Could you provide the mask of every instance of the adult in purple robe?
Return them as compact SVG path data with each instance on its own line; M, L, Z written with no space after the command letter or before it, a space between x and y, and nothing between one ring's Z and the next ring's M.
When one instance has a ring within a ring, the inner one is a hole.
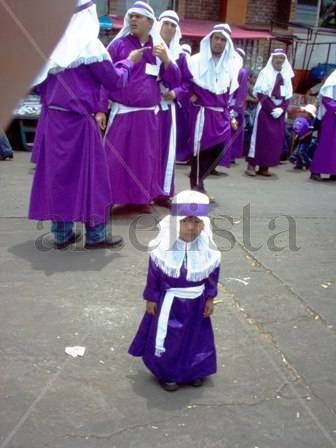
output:
M229 105L228 101L233 92L238 88L238 72L241 66L241 59L235 51L230 35L228 24L220 24L214 26L211 32L201 40L200 52L192 56L188 61L189 69L193 77L191 88L191 97L192 105L190 109L190 118L191 134L190 143L193 148L193 157L191 166L190 181L190 188L205 192L204 180L211 172L222 158L225 150L229 147L231 133L230 128ZM214 199L210 194L210 199L213 203Z
M162 193L161 182L159 118L158 114L161 97L159 80L168 85L172 85L179 81L180 73L177 65L173 63L169 57L169 52L158 31L153 9L145 2L138 1L127 11L124 21L124 26L120 32L109 45L108 50L114 62L121 60L133 49L144 49L143 58L133 71L132 78L126 89L119 89L109 93L110 99L113 101L108 126L105 137L105 141L112 194L111 199L114 204L148 205Z
M94 114L102 109L99 103L101 86L111 89L124 87L128 79L135 60L141 56L135 52L130 58L114 66L106 50L98 39L99 25L95 5L91 2L80 0L66 31L50 58L46 66L35 81L41 96L42 109L37 131L34 152L37 164L32 187L29 212L29 218L37 220L51 220L55 241L55 248L62 249L78 240L81 236L73 231L73 222L77 221L86 224L86 248L110 248L119 247L123 240L119 237L106 236L106 228L108 209L111 202L111 194L105 154L100 130Z
M200 386L204 378L216 372L216 353L210 315L213 310L213 299L217 294L217 287L220 263L220 253L213 242L209 219L207 215L209 201L206 195L195 191L183 191L172 200L172 215L164 218L160 223L160 233L149 245L150 259L146 286L143 295L146 302L146 311L135 337L129 349L129 353L134 356L141 356L145 365L162 384L165 390L172 391L177 390L179 384L190 383L195 386Z
M322 180L321 174L329 174L329 180L336 180L336 70L329 75L320 91L320 95L322 102L320 109L322 109L322 117L320 134L318 143L311 166L311 179L319 181Z
M161 176L161 180L162 196L155 201L157 204L170 207L170 199L174 193L174 177L176 155L177 133L177 110L179 101L184 99L188 94L188 90L184 88L184 84L190 81L192 77L188 69L185 56L180 45L181 33L179 25L179 18L175 11L167 10L160 15L159 19L160 33L168 48L171 56L179 68L181 73L181 79L174 85L169 85L161 84L161 89L162 97L160 105L159 117L160 123L160 137Z
M294 74L283 49L275 49L272 53L266 66L259 74L253 91L254 95L258 97L259 102L257 108L251 140L248 156L248 165L245 173L249 176L253 177L257 174L264 176L271 176L268 168L279 164L285 136L285 127L286 113L290 99L293 93L292 82L291 80ZM256 172L257 165L260 169Z

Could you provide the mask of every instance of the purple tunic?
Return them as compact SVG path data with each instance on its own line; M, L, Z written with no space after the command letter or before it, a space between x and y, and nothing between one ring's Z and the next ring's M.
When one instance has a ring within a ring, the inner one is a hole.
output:
M145 300L157 302L158 306L158 311L156 316L145 314L135 337L129 349L129 353L134 356L142 356L144 362L147 367L159 380L167 382L185 383L214 374L216 370L216 354L213 331L210 318L203 317L206 299L217 295L217 285L219 273L219 268L215 269L208 278L200 282L191 282L186 279L186 271L182 268L180 278L173 278L166 275L150 260L146 287L143 294ZM184 299L174 298L168 321L168 328L165 343L166 351L159 357L155 356L155 340L159 313L166 290L170 288L181 288L195 286L205 284L204 294L195 299Z
M271 96L280 101L280 104L275 104L270 97L266 95L258 94L259 103L256 114L252 136L251 145L255 142L255 152L254 156L251 156L251 147L248 159L249 163L254 166L271 167L279 164L284 142L285 130L286 111L288 107L288 101L281 97L280 90L280 86L283 85L283 80L281 76L276 79ZM284 109L284 113L277 119L273 118L271 114L272 110L277 107ZM253 139L253 135L255 135L255 140Z
M101 84L110 89L126 85L133 62L124 60L117 69L109 60L66 70L49 76L38 88L41 96L42 110L35 142L34 157L37 162L32 188L29 215L29 219L59 221L63 222L78 221L92 226L106 222L107 211L111 201L111 194L105 153L101 133L93 115L101 109L100 96ZM56 110L51 107L61 108L66 110Z
M190 119L189 115L190 105L190 100L188 97L181 100L177 103L176 112L177 132L176 155L176 160L179 162L188 162L192 158L193 154L192 149L189 143L190 133L189 121Z
M322 119L320 135L319 140L310 169L313 174L325 174L336 175L336 100L327 97L323 97L322 102L326 110L326 112Z
M228 157L229 161L231 160L228 154L231 134L228 102L229 98L229 93L218 95L200 87L193 83L191 90L191 95L194 94L198 97L197 101L190 106L190 121L191 135L189 141L192 149L193 147L197 115L202 105L205 109L204 127L201 139L200 149L201 151L213 148L216 145L221 144L225 144L225 157ZM222 108L222 111L214 110L210 108Z
M189 124L190 93L190 88L192 80L192 76L187 65L187 60L184 54L181 54L177 62L181 72L182 81L180 86L174 90L176 94L176 120L177 130L176 153L176 160L183 162L189 161L192 157L193 153L188 143L190 131Z
M238 89L234 92L233 97L233 105L232 109L236 112L237 116L236 119L238 123L238 129L232 132L232 159L239 158L243 156L244 138L245 117L246 99L248 92L248 88L249 70L245 68L241 68L239 72L238 79L239 85Z
M111 199L114 204L148 204L154 199L160 196L162 191L161 184L160 149L159 118L156 110L138 110L125 113L117 114L107 132L105 137L105 141L111 185L112 195ZM150 108L158 107L160 103L160 90L158 76L145 73L146 66L153 66L157 62L150 49L144 52L142 60L134 67L131 79L126 89L120 89L109 93L112 101L133 108ZM129 35L113 42L108 48L113 60L118 61L127 57L130 51L142 47L139 41L135 36ZM174 85L174 82L179 82L180 73L176 64L170 64L166 70L161 63L159 77L167 85ZM152 46L151 38L144 46Z

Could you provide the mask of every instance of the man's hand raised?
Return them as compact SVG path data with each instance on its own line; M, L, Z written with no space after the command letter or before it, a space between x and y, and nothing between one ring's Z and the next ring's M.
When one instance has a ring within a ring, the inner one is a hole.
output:
M167 66L169 65L171 61L170 60L167 52L165 47L162 43L158 45L155 45L153 48L153 55L157 57Z
M128 58L129 59L133 61L134 63L138 63L142 58L143 57L143 53L148 50L152 50L150 49L152 48L147 46L140 49L133 50L129 53Z

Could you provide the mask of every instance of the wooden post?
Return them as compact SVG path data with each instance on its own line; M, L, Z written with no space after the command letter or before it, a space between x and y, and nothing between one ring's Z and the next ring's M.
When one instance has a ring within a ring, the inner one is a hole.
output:
M248 4L248 0L238 0L232 1L222 0L222 20L230 24L245 25L246 21L247 10ZM223 13L225 7L225 15Z

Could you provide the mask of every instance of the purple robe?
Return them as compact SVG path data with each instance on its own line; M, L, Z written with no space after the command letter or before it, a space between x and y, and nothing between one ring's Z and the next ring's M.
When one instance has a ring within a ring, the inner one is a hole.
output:
M34 155L37 164L32 187L29 214L29 219L59 221L63 222L78 221L93 226L107 222L106 218L111 199L111 193L106 158L101 133L94 116L101 109L100 100L101 84L110 89L125 86L133 65L132 61L124 61L116 67L108 61L83 65L50 75L38 88L41 96L42 109L35 142Z
M160 149L159 118L156 110L139 110L116 115L105 136L105 144L107 155L112 194L111 200L115 204L148 204L154 199L160 196L162 191L161 184ZM160 89L158 76L145 73L146 67L156 65L156 60L150 49L145 52L140 62L136 64L132 73L132 77L126 89L120 89L109 94L112 101L133 108L139 108L158 107L160 103ZM108 49L113 61L118 61L127 57L130 51L143 47L135 36L129 35L112 42ZM178 67L172 63L165 69L161 63L159 76L163 83L170 85L179 82L180 73ZM151 38L144 46L152 46Z
M314 156L310 169L313 174L325 174L336 175L336 100L327 97L323 97L322 102L326 110L325 114L322 119L319 140Z
M147 281L143 296L145 300L153 301L158 304L158 313L154 316L145 313L135 337L129 349L129 353L134 356L142 356L144 364L160 381L181 383L187 383L197 379L206 377L216 372L216 354L213 331L210 318L203 318L206 299L217 295L217 285L219 273L219 268L215 269L208 278L198 282L191 282L186 279L186 272L183 268L179 278L173 278L166 275L150 260ZM201 284L205 286L203 294L195 299L184 299L174 298L169 317L167 335L165 341L165 352L159 357L155 356L155 342L159 313L166 290L170 288L180 288L196 286Z
M176 154L176 160L179 162L188 162L192 158L193 154L192 148L189 143L190 133L189 121L190 119L189 115L190 105L190 100L188 97L181 100L177 103L176 112L177 133Z
M191 95L194 94L198 97L197 101L190 106L190 121L191 135L189 139L189 143L193 151L194 137L197 117L200 107L201 106L205 107L205 113L204 126L200 144L200 150L202 151L210 149L219 144L224 144L225 158L228 158L230 164L231 158L228 150L229 148L231 134L231 130L228 103L229 99L229 94L227 93L217 95L193 83L191 90ZM223 111L213 110L211 107L224 109Z
M177 62L181 72L182 81L180 86L174 90L176 94L176 121L177 129L176 152L176 161L187 162L192 158L193 153L189 143L188 145L190 131L189 122L190 94L190 88L192 80L192 76L188 67L185 55L181 54Z
M248 160L251 165L256 166L268 167L275 166L279 164L284 142L285 132L286 113L288 106L288 101L280 95L280 87L284 83L281 75L276 80L270 97L266 95L258 94L258 98L259 102L257 110L252 134L251 145L255 144L255 153L253 157L251 154L251 148L248 156ZM276 119L272 117L271 112L276 106L281 108L285 111L280 117ZM279 100L279 104L275 104L272 100L271 97Z
M232 151L231 155L232 159L243 157L244 139L245 117L246 99L248 92L248 88L249 70L243 67L239 70L238 81L239 85L238 89L234 92L233 97L233 104L232 109L237 114L236 118L238 125L238 130L232 130Z

